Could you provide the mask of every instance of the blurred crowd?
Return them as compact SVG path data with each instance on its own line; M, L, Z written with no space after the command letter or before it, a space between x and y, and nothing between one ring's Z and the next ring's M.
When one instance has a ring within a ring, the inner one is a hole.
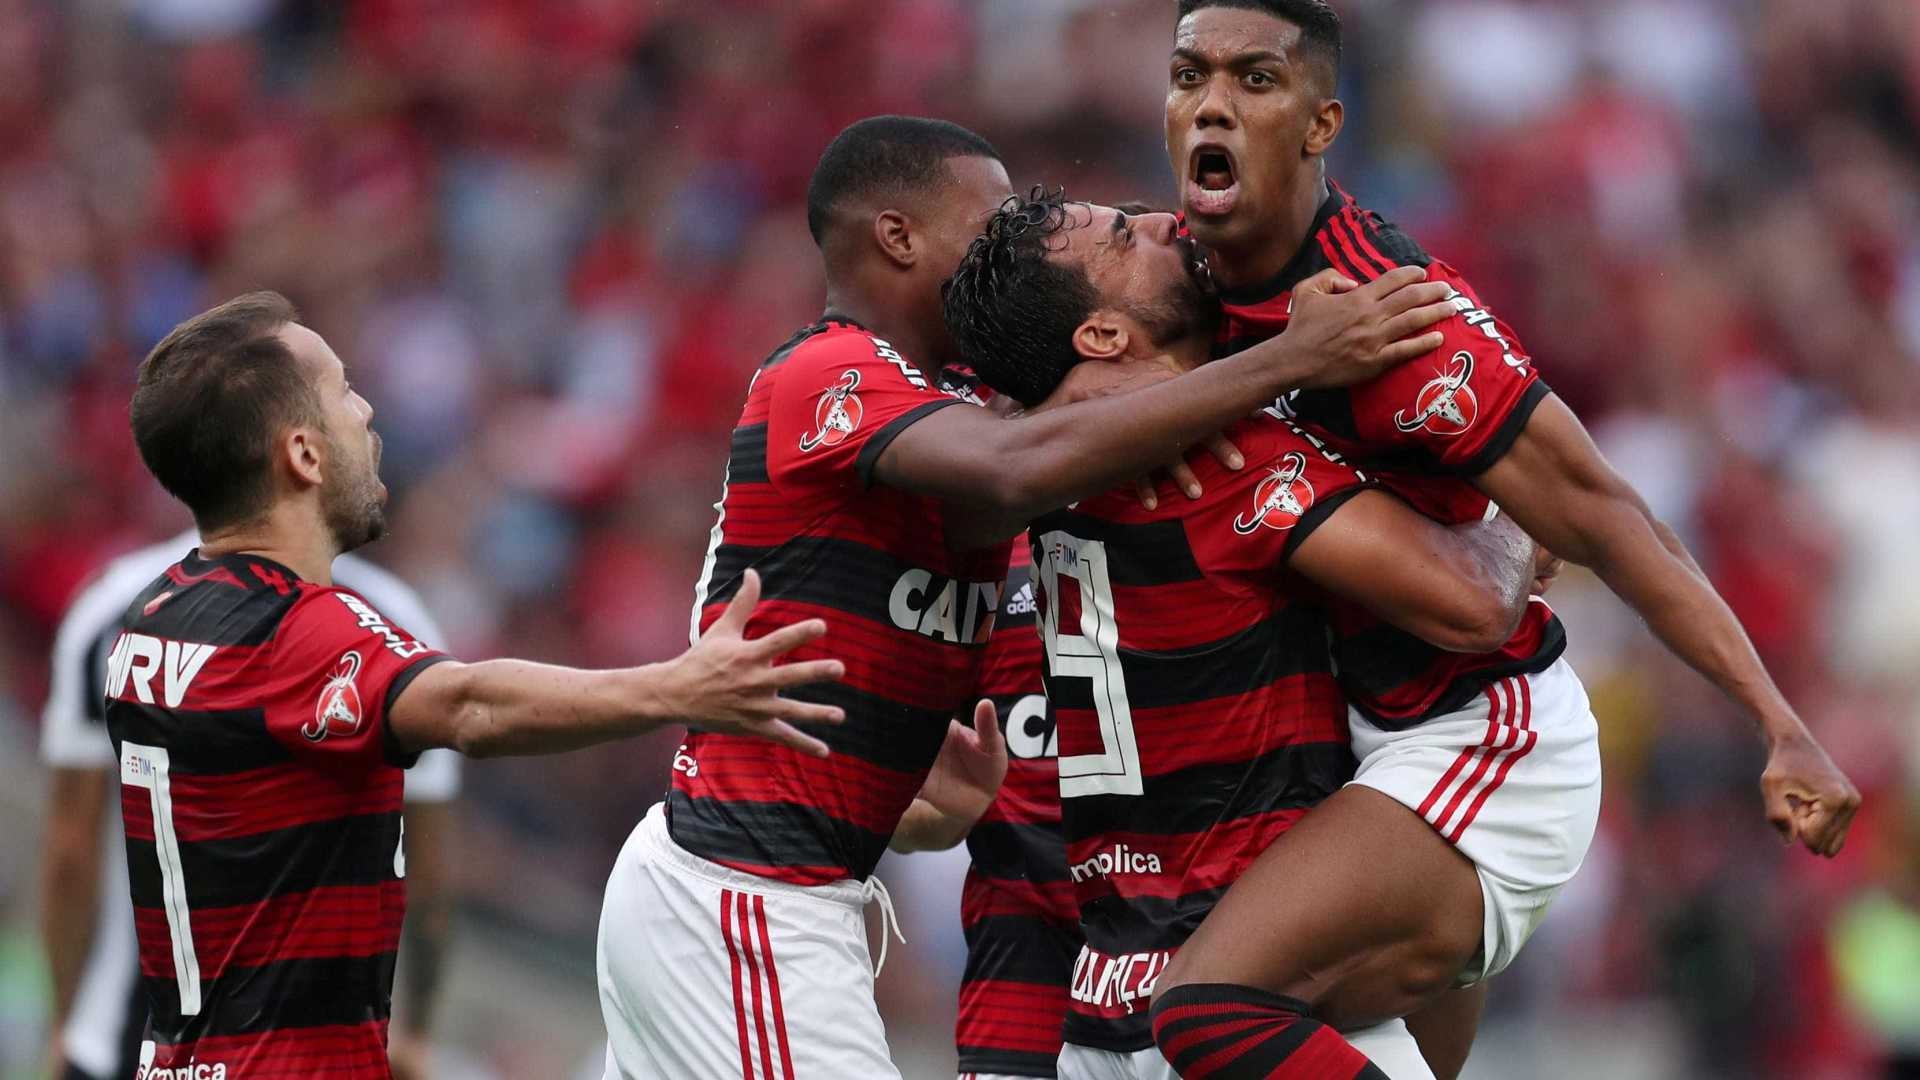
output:
M32 747L52 630L70 593L101 561L187 524L138 464L125 409L137 360L173 323L230 294L267 286L287 293L346 360L384 438L394 533L369 552L418 587L466 657L512 653L591 665L641 663L679 650L722 473L726 436L758 359L821 309L821 277L804 225L804 184L822 146L845 122L880 111L940 115L972 126L997 143L1018 186L1043 180L1098 200L1172 200L1160 122L1172 0L0 0L0 746ZM1492 1018L1544 1028L1621 1009L1653 1009L1677 1038L1685 1076L1820 1078L1920 1074L1920 482L1920 4L1894 0L1346 0L1348 125L1331 166L1344 185L1466 273L1728 597L1786 690L1869 798L1845 857L1829 865L1779 847L1760 819L1757 748L1743 721L1589 578L1573 573L1554 592L1603 726L1608 763L1605 822L1589 866L1516 970L1497 985ZM470 767L460 883L472 917L575 949L593 933L601 885L619 842L666 783L672 739L616 751ZM0 919L29 926L32 867L0 859ZM942 995L958 976L950 955L918 968Z

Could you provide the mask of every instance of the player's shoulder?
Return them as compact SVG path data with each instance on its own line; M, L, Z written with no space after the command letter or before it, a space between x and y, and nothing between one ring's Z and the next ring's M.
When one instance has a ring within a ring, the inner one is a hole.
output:
M781 380L817 378L867 380L872 373L891 369L913 387L925 390L933 389L933 381L917 362L907 357L889 341L857 324L830 319L803 329L771 355L762 367L763 376Z
M1321 246L1333 266L1362 282L1371 281L1398 267L1415 266L1429 268L1430 277L1437 262L1412 235L1398 224L1377 211L1364 207L1337 185L1333 185L1321 228Z
M1254 473L1258 468L1278 466L1293 458L1300 459L1295 467L1299 472L1335 476L1353 473L1356 481L1362 479L1341 453L1276 407L1269 407L1238 423L1227 431L1227 436L1243 454L1246 464L1239 474Z

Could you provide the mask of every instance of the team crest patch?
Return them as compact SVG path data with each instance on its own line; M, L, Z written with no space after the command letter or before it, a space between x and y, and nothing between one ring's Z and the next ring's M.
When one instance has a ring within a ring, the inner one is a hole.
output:
M816 405L815 430L800 439L799 447L802 452L809 452L822 446L832 447L841 444L857 430L863 418L863 407L860 397L854 392L861 382L860 372L856 369L849 369L843 373L838 382L825 390Z
M344 655L323 689L317 704L314 720L301 728L301 734L310 741L319 742L330 736L350 737L359 729L363 712L362 701L355 681L362 665L362 659L358 651L348 651Z
M1314 504L1316 492L1305 476L1308 461L1302 453L1290 452L1257 486L1254 493L1255 506L1252 511L1237 518L1232 525L1239 535L1251 535L1262 527L1285 531L1293 528Z
M1444 372L1424 385L1419 392L1413 409L1397 412L1393 421L1400 432L1407 433L1422 430L1443 437L1459 436L1471 428L1477 418L1478 405L1476 396L1468 384L1474 369L1474 358L1470 352L1462 350L1454 354Z

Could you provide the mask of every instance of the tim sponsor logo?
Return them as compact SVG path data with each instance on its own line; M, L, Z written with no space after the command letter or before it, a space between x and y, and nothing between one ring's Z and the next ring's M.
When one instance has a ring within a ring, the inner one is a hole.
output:
M1084 945L1075 963L1071 984L1071 997L1074 1002L1105 1015L1132 1014L1149 1006L1158 976L1168 966L1172 953L1166 950L1117 956L1103 955Z
M1157 854L1140 852L1121 842L1106 850L1070 867L1072 882L1079 883L1097 876L1109 878L1121 875L1158 874L1162 872L1162 862Z

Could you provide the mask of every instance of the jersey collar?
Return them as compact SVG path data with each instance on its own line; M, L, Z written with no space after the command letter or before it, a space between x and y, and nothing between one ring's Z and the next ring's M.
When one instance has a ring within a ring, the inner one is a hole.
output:
M1287 265L1276 275L1264 281L1237 287L1219 289L1219 299L1224 305L1251 306L1270 300L1290 290L1301 281L1324 267L1317 239L1332 218L1351 202L1351 198L1336 184L1329 179L1327 197L1321 204L1300 248L1296 251Z

